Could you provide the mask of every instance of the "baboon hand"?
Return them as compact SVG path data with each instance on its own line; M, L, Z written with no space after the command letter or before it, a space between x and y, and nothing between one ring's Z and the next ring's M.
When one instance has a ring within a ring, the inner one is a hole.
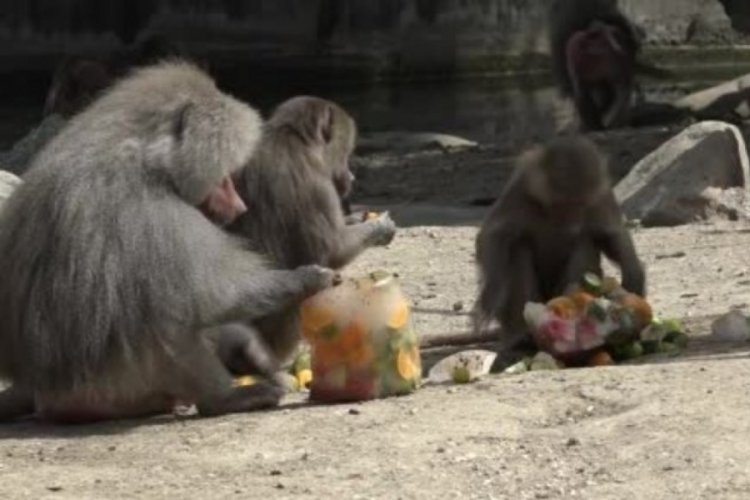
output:
M340 278L337 272L331 269L317 265L310 265L298 267L295 272L299 274L302 280L306 294L313 295L322 290L333 286Z
M396 225L390 216L389 212L385 211L378 215L377 218L365 222L372 225L372 230L370 238L370 243L374 246L385 246L392 242L396 233Z

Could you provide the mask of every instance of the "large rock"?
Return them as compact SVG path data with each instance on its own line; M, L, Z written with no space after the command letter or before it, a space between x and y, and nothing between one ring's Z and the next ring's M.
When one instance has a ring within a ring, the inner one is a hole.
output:
M685 96L673 103L678 108L689 110L697 116L716 118L721 117L750 118L750 74L743 76Z
M442 133L424 132L389 131L391 132L383 132L364 134L358 140L357 149L359 153L416 151L434 149L449 150L476 147L478 143L459 137Z
M747 149L741 133L735 126L721 122L707 121L693 125L668 141L640 161L615 187L615 194L623 209L624 214L630 219L639 219L644 226L673 226L702 220L719 215L735 218L739 210L743 209L748 192L749 167ZM725 206L724 199L736 199L737 190L741 195L737 206ZM726 197L722 196L725 192L735 194Z
M2 209L3 204L12 193L22 182L20 178L9 172L4 170L0 170L0 209Z

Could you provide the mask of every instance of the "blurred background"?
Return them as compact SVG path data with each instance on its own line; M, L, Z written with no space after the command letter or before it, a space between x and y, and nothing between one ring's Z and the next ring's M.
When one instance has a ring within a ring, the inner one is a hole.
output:
M432 131L458 135L481 143L544 137L554 133L553 110L556 94L549 75L545 27L548 0L0 0L0 149L7 148L39 121L54 69L67 54L112 60L153 39L174 45L208 66L223 88L267 111L275 104L293 94L312 93L338 101L352 112L364 132L388 130ZM748 71L750 58L743 49L750 29L750 0L620 0L619 6L637 26L644 39L646 58L676 71L676 79L645 84L647 94L668 98Z

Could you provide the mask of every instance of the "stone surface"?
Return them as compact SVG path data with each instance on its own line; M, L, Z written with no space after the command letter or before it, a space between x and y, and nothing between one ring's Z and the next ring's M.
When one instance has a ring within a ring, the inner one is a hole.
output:
M71 0L36 0L34 9L0 9L0 39L5 44L0 54L14 58L15 64L26 66L44 63L45 59L28 56L40 52L48 54L58 52L62 44L74 50L112 49L119 39L129 42L143 32L160 31L181 40L199 52L216 50L228 57L254 62L261 60L278 62L290 57L297 67L335 68L352 64L367 71L379 71L384 65L397 72L451 72L459 68L467 70L482 64L477 58L495 55L517 56L510 66L534 64L526 55L546 53L545 19L549 0L349 0L345 1L303 0L259 0L251 2L177 2L165 0L109 1L106 10L90 9L81 14L79 4ZM647 45L666 47L682 44L727 45L740 39L719 0L619 0L620 7L643 29ZM731 9L738 27L742 25L742 9Z
M748 189L749 167L746 145L741 133L736 127L722 122L706 121L694 125L686 129L641 160L615 187L615 194L627 218L640 220L644 226L672 226L702 220L714 216L721 216L724 211L719 190L742 187L745 197Z
M750 75L743 76L685 96L677 100L674 105L679 108L688 109L697 114L715 116L732 115L745 119L750 118Z
M750 340L750 327L748 320L742 312L734 310L716 319L711 325L711 331L713 336L720 340L729 341L745 341Z
M477 146L476 142L459 137L446 134L430 132L389 131L362 135L358 140L357 149L359 153L381 152L388 151L394 152L415 151L430 149L457 149Z

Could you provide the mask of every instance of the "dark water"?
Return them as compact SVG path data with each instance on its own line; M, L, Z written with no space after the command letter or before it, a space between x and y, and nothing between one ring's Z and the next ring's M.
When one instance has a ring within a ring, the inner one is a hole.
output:
M353 114L362 132L399 130L439 132L456 135L480 142L513 142L551 137L555 129L557 93L552 87L531 84L508 85L507 81L482 80L467 82L442 82L411 84L356 86L337 88L327 85L314 85L303 82L287 82L283 85L227 85L229 91L256 106L265 114L285 98L300 94L315 94L337 101ZM44 88L37 85L34 90L26 95L10 96L6 94L0 100L0 148L6 149L39 121L44 97ZM677 96L695 88L708 85L707 81L647 87L647 93L663 100Z

